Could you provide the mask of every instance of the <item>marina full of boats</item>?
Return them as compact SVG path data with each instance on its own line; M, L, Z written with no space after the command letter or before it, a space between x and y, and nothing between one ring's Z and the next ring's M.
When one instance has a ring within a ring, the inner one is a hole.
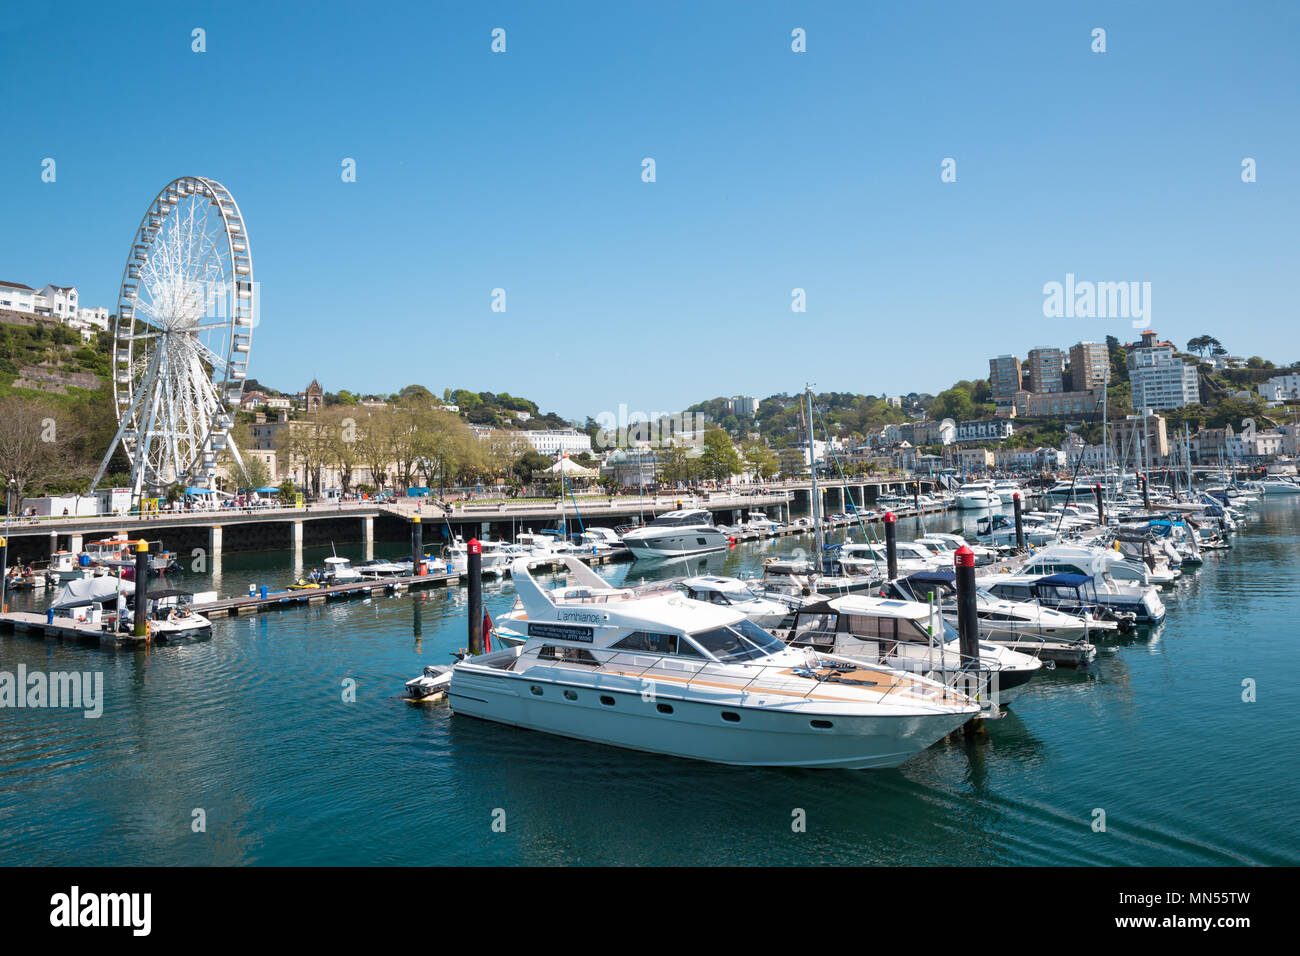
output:
M1104 483L1077 480L1028 506L1030 492L1011 481L963 485L949 500L956 509L985 511L974 537L926 530L911 541L898 541L892 514L878 526L863 514L822 516L814 483L812 519L796 529L814 538L812 551L770 557L752 578L697 573L641 585L613 585L573 553L555 555L561 580L548 587L527 554L514 554L508 568L517 596L513 609L480 625L472 596L468 646L452 665L431 667L407 685L410 700L447 700L454 713L601 744L726 764L864 769L896 766L970 721L998 719L1046 670L1089 666L1099 645L1163 623L1170 585L1199 566L1206 551L1226 548L1262 491L1250 488L1154 489L1143 479L1114 475ZM708 512L679 510L621 534L634 557L660 562L728 547L737 529L715 527ZM753 534L780 534L780 525L750 516ZM480 558L472 541L467 549L471 577ZM837 526L845 539L828 546L824 534Z
M427 549L416 534L410 558L360 561L333 553L283 592L347 591L347 586L435 575L468 581L472 621L479 578L511 578L517 598L512 610L480 628L454 663L431 665L407 685L411 700L445 699L458 714L604 744L719 763L861 769L896 766L969 721L996 719L1047 670L1089 666L1101 644L1164 621L1168 588L1202 563L1207 552L1231 548L1233 535L1264 495L1288 493L1244 484L1159 489L1135 475L1061 483L1038 493L1011 481L974 482L920 501L905 499L920 533L900 541L893 512L856 508L825 515L814 487L811 517L783 521L755 508L731 525L718 524L706 509L677 509L619 529L578 525L519 532L513 541L451 537ZM150 634L163 641L207 636L212 624L199 612L218 595L150 586L147 608L135 609L133 575L139 566L161 576L177 572L175 557L155 542L144 556L120 536L54 555L45 569L12 569L6 583L39 579L54 591L47 612L108 633L132 629L136 613L147 615ZM744 577L692 572L693 561L744 542L796 535L801 546L770 555ZM645 585L611 584L592 567L616 559L687 572ZM976 533L930 529L926 509L966 513ZM558 586L543 583L558 568Z

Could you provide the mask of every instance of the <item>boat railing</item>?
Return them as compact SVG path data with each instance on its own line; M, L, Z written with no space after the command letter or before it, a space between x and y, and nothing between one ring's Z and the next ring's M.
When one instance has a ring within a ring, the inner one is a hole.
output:
M934 642L911 641L897 638L847 633L866 645L876 644L875 652L869 652L865 645L860 653L855 649L851 655L839 654L829 655L835 658L915 674L940 683L961 694L980 700L986 699L996 691L998 669L989 665L980 657L963 654L957 649ZM817 646L818 642L833 645L840 632L817 629L807 629L790 636L792 646L808 646L819 653ZM911 671L888 662L891 658L914 661L927 666L923 670Z
M653 652L591 648L576 649L565 646L564 651L581 651L591 658L586 660L573 656L536 657L539 666L570 668L576 665L634 681L654 684L653 671L665 676L682 676L688 667L695 669L682 686L693 689L697 683L733 690L738 702L753 692L790 693L792 680L809 684L797 697L804 699L837 684L863 691L878 685L874 681L854 680L847 676L864 668L879 668L895 679L887 682L874 702L882 703L898 688L900 677L910 681L925 676L897 668L814 651L812 660L803 666L788 663L766 664L743 661L720 662ZM994 701L996 673L977 664L967 668L953 667L949 680L932 679L943 702ZM721 667L740 667L755 671L746 681L717 669ZM647 657L653 658L648 664L641 663Z

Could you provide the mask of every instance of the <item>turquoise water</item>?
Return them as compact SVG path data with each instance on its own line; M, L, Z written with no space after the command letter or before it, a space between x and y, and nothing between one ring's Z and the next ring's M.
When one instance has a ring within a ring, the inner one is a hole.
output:
M893 771L843 772L736 769L633 753L493 725L399 700L404 681L465 643L465 605L457 589L347 602L215 622L210 642L121 653L0 634L0 669L102 670L106 700L99 720L66 710L0 709L0 864L853 864L1046 864L1215 865L1300 863L1294 808L1300 804L1297 746L1290 722L1300 698L1290 673L1300 614L1300 502L1271 500L1258 507L1230 552L1215 553L1165 593L1170 615L1160 628L1104 649L1090 670L1045 673L981 739L954 736ZM291 580L284 556L226 556L218 588L225 595ZM745 545L709 559L708 568L733 573L806 543L788 538ZM615 581L681 574L682 568L624 564L602 569ZM485 585L485 603L494 616L512 605L507 583ZM1242 680L1257 681L1257 703L1242 702ZM1095 809L1105 810L1106 832L1093 832ZM202 808L207 831L193 833L194 810ZM806 833L791 829L796 809L806 815ZM346 680L356 681L356 702L343 701ZM329 552L306 552L309 566Z

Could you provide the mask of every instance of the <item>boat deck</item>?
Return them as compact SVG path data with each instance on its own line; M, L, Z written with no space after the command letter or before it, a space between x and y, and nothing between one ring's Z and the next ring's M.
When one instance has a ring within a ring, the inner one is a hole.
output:
M628 665L615 661L582 660L578 658L540 659L531 655L519 656L485 664L499 669L516 671L522 661L532 668L539 666L580 669L587 673L598 672L612 676L682 687L708 688L740 694L763 695L821 701L862 702L864 692L880 699L893 695L931 702L938 700L954 700L962 696L957 691L914 679L909 675L874 668L868 665L824 665L814 668L768 665L764 668L768 673L753 676L712 674L701 677L698 671L674 670L662 665L672 657L646 665L635 659ZM837 687L858 689L858 694L832 692Z

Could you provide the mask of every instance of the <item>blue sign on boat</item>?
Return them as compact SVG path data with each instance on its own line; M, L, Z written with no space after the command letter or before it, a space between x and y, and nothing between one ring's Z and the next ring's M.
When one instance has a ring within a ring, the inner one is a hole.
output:
M590 627L564 625L545 623L528 623L528 637L536 637L545 639L592 643L594 639L594 630Z

